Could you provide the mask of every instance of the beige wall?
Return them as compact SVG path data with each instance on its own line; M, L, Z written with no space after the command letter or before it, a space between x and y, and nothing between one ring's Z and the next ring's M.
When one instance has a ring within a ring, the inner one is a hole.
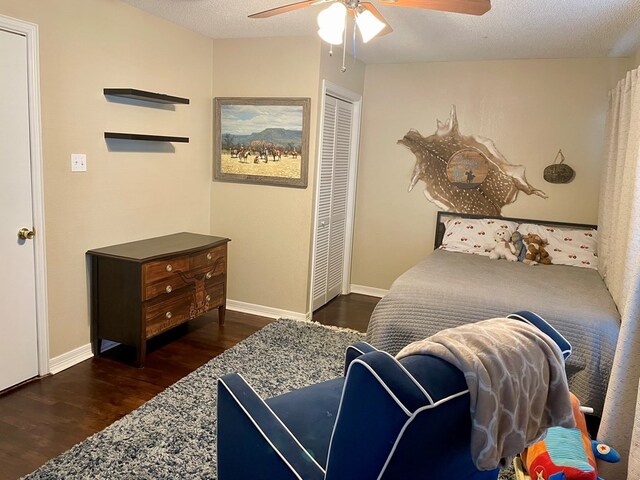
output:
M640 50L639 48L636 52L634 57L633 58L633 63L632 68L636 68L636 67L640 66Z
M209 199L211 171L211 117L212 41L114 0L0 0L0 14L39 24L40 64L49 314L50 355L54 357L89 343L89 318L86 251L92 248L180 231L209 232ZM189 144L176 144L174 153L109 152L103 136L104 131L165 134L191 137ZM176 106L175 111L108 102L102 93L103 87L131 87L190 98L192 104ZM70 173L70 153L87 153L87 173Z
M340 47L334 47L333 57L329 55L329 45L323 42L320 42L321 53L320 58L320 78L358 94L362 95L364 90L365 64L358 60L354 60L352 56L348 55L345 62L346 69L345 73L341 71L342 63L342 52ZM369 48L368 46L362 48Z
M305 315L309 309L309 300L313 213L315 198L316 163L322 82L325 78L334 83L357 93L362 93L364 82L364 64L348 59L348 73L340 73L341 55L329 57L327 47L316 37L214 40L214 74L213 97L311 97L309 180L307 189L302 189L219 182L212 182L211 219L212 233L232 238L229 253L228 295L231 300Z
M306 312L308 276L308 261L311 237L310 229L312 210L313 177L315 170L315 158L318 103L319 61L319 41L312 37L299 38L269 38L214 41L214 72L213 97L311 97L309 187L304 189L233 183L213 182L211 190L211 229L213 234L231 238L229 249L228 297L236 301L301 313Z
M405 193L414 159L407 150L394 144L411 127L429 135L435 130L435 118L446 118L450 104L457 104L462 131L491 137L510 161L527 165L530 182L550 193L550 200L523 197L503 214L595 222L606 91L624 72L618 60L530 61L373 66L365 67L349 57L347 73L340 73L341 55L328 56L327 48L316 37L212 41L114 0L0 0L0 13L39 24L45 177L45 203L49 298L50 351L52 358L89 342L86 249L184 230L230 236L229 298L242 302L300 313L307 313L321 83L323 78L358 93L365 92L352 283L387 289L392 279L430 250L436 208L423 198L420 185L410 194ZM212 182L212 96L296 96L312 98L308 189ZM190 144L174 144L174 153L109 151L103 137L104 130L183 135L191 138ZM170 110L110 102L101 94L104 87L133 87L191 98L191 104ZM542 182L541 171L561 146L578 175L572 185L554 186ZM87 153L87 173L70 173L69 154Z
M489 137L511 163L525 165L528 180L550 196L547 200L521 193L516 203L503 208L503 216L596 223L608 90L623 76L628 59L582 59L577 60L535 60L415 64L409 65L369 65L366 69L362 139L359 171L355 239L352 278L353 284L386 289L396 277L432 250L437 207L423 196L423 183L419 182L411 193L406 192L416 157L407 149L395 143L412 127L426 137L436 131L436 119L446 120L452 104L456 104L461 133ZM563 185L553 185L544 181L542 175L544 167L552 162L559 148L563 150L567 161L577 172L574 182Z

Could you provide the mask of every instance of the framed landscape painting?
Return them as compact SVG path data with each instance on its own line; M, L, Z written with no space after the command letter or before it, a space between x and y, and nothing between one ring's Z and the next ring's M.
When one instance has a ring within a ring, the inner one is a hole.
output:
M214 176L215 179L223 181L306 188L308 175L310 98L215 98Z

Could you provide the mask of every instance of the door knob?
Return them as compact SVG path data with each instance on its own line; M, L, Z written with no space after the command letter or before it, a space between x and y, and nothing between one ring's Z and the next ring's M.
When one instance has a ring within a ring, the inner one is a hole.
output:
M19 238L24 240L31 239L35 236L35 227L32 231L27 228L21 228L18 232L18 234L17 234Z

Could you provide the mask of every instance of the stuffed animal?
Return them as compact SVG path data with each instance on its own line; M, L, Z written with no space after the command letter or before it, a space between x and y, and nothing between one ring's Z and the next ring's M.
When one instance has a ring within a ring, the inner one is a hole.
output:
M548 429L545 438L529 447L521 454L521 459L532 480L603 480L597 475L596 458L612 463L620 461L620 455L612 448L598 441L590 440L584 415L580 409L580 403L576 396L570 393L572 406L577 428L552 427Z
M546 251L545 247L548 243L546 239L542 239L539 235L530 233L523 237L524 240L527 246L527 250L524 262L531 265L539 263L547 265L551 264L551 259L548 252Z
M495 244L489 248L490 252L489 258L494 260L496 259L505 258L510 261L517 261L517 258L515 254L515 248L509 241L510 235L508 231L500 228L494 235Z
M519 262L523 262L525 260L527 251L523 238L520 232L516 231L511 235L511 242L515 249L514 255L515 254Z

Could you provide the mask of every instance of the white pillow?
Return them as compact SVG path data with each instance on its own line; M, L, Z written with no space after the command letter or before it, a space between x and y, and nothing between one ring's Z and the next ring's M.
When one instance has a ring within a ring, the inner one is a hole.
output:
M486 251L487 247L494 244L494 233L499 229L506 229L511 235L516 229L518 224L514 222L498 219L472 219L457 217L453 217L446 221L446 228L441 247L444 250L488 256L490 253Z
M596 269L598 264L597 251L597 231L592 229L578 229L530 224L522 224L518 227L518 231L524 236L529 233L534 233L547 240L549 244L546 249L550 256L552 264L567 265Z

